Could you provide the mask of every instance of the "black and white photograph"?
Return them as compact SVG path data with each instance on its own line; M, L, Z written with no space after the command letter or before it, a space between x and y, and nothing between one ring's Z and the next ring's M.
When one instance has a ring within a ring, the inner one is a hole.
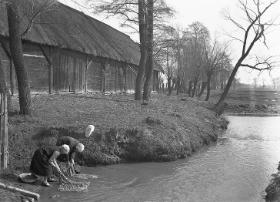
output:
M0 202L236 202L280 202L280 0L0 0Z

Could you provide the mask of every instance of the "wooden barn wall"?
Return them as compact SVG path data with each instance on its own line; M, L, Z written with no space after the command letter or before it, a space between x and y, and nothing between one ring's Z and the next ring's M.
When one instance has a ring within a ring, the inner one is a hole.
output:
M48 64L40 49L38 45L30 43L23 43L23 50L25 55L24 58L25 67L26 67L28 74L30 83L30 87L32 91L47 91L48 87Z
M36 46L28 44L24 44L23 47L24 53L29 55L28 56L24 55L24 63L29 77L29 81L30 87L32 91L44 91L48 89L48 70L47 63L45 59L42 55L40 51ZM3 65L4 70L8 87L11 88L11 79L13 80L14 86L14 91L16 94L17 90L17 83L16 76L14 68L14 66L12 70L13 72L12 76L14 77L10 78L10 63L9 59L3 51L2 47L1 46L0 51L1 61Z
M1 45L0 46L0 58L3 70L4 70L5 78L7 86L10 88L11 84L10 86L11 83L10 82L10 61L6 54Z
M48 89L48 65L45 59L46 58L38 57L30 57L25 56L24 58L24 62L28 72L29 80L30 87L32 91L47 91Z
M53 89L58 92L60 91L69 92L81 92L86 90L91 91L98 91L100 92L105 91L122 92L127 91L132 92L135 88L136 74L137 72L136 67L127 65L127 64L97 59L93 57L91 62L89 64L89 58L85 55L80 53L62 49L52 48L50 60L51 58L53 69ZM23 58L27 69L30 81L30 86L32 91L48 91L49 85L49 65L38 45L29 43L24 43L23 45L24 53L30 55ZM1 46L0 47L0 57L5 73L7 84L10 88L10 62ZM153 81L153 89L154 91L158 90L158 72L154 72ZM13 73L14 91L16 93L17 85L15 72ZM37 55L35 57L31 55Z
M113 65L108 63L106 64L105 65L105 91L115 91L115 85L114 87L115 79L115 69Z
M135 89L136 74L136 70L133 67L129 66L126 69L126 76L127 90L132 91Z
M76 92L83 91L85 88L86 74L86 67L87 63L86 56L73 52L65 50L55 50L55 54L53 54L53 59L52 57L53 65L53 82L54 90L57 91L63 91Z
M86 74L87 80L87 90L90 91L102 91L103 74L103 68L101 64L101 63L93 61L92 61L88 67Z
M0 44L0 58L3 70L4 70L5 78L8 86L10 86L9 78L10 74L10 64L9 59L6 55L4 51L1 46Z
M125 84L124 71L125 65L123 64L116 63L112 62L105 65L105 91L123 92L125 89Z
M125 77L124 79L125 73L124 75L125 69L124 71L125 67L126 66L118 65L117 66L116 82L117 90L119 92L124 92L126 91L125 82Z

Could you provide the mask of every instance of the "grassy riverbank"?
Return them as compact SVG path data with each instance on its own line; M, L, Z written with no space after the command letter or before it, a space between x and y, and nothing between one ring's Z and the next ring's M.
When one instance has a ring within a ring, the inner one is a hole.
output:
M207 109L208 103L181 96L153 95L151 102L147 105L143 105L139 102L134 101L132 95L114 95L88 94L84 95L74 94L67 94L63 95L33 95L32 116L21 116L17 114L18 108L17 99L14 97L12 101L12 108L14 112L9 116L9 173L20 173L28 170L33 152L41 145L51 144L55 144L57 137L61 135L69 135L78 139L87 147L78 160L80 164L90 166L113 164L123 162L160 161L170 161L182 158L186 158L202 147L216 141L218 136L227 127L227 122L222 118L216 117L214 112ZM1 182L24 188L28 190L36 192L43 188L40 186L34 186L18 183L14 175L5 175L1 177ZM0 190L0 196L10 201L20 199L21 195L16 195ZM92 136L86 139L84 136L84 130L88 124L93 124L96 128Z
M69 135L75 137L85 144L86 148L79 160L81 164L92 166L102 164L112 164L124 161L169 161L187 157L197 150L201 147L215 141L220 130L226 127L226 123L221 118L217 118L213 112L204 107L206 103L196 101L190 98L173 96L169 97L164 95L154 95L152 101L147 105L143 105L139 102L135 102L132 95L114 95L106 96L98 94L92 95L91 94L83 95L68 94L66 95L37 95L33 97L33 113L32 117L24 117L14 114L9 119L10 128L9 132L10 144L9 150L10 154L10 159L9 166L14 169L21 170L27 170L33 153L36 148L43 144L54 144L58 135ZM89 124L95 125L96 129L93 135L87 139L84 138L84 129ZM13 109L17 110L16 100L13 100Z

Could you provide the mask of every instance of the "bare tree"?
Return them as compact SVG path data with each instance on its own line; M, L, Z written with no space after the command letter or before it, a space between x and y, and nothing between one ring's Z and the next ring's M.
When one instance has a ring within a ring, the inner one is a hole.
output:
M135 100L139 100L142 98L143 82L144 76L148 79L144 88L144 92L146 88L145 96L149 97L150 92L148 92L151 88L151 80L153 72L150 74L145 72L146 70L150 71L153 66L152 62L153 58L150 58L149 54L152 54L151 48L154 48L150 42L151 38L151 29L161 28L163 19L164 16L173 14L173 10L167 6L164 0L157 0L153 1L153 15L149 17L150 6L152 2L145 0L101 0L97 2L96 1L88 0L90 6L94 8L96 13L106 13L107 17L116 16L120 16L123 20L120 26L128 27L134 31L132 32L138 32L140 40L140 48L141 56L139 64L139 68L137 74L135 89ZM150 20L153 20L153 24L149 23Z
M155 61L163 66L165 70L165 74L167 78L168 94L170 96L174 87L174 86L178 87L177 79L178 75L179 67L181 64L181 40L180 31L171 26L167 26L163 27L155 33L154 48L154 55Z
M146 62L147 58L146 43L146 34L147 28L146 17L146 13L145 0L138 0L138 10L139 28L140 48L141 57L140 59L137 76L135 86L135 100L141 100L142 94L142 89L143 79L145 71Z
M8 21L9 27L9 39L10 51L13 62L15 67L17 78L18 84L19 100L20 110L20 114L25 114L23 115L31 114L31 99L29 81L27 72L24 65L23 52L21 37L20 28L20 18L18 9L17 5L15 1L11 0L6 4L7 8Z
M211 84L211 80L213 75L218 73L222 71L223 69L227 69L231 67L231 62L229 57L226 51L227 46L219 44L216 39L214 43L212 46L205 47L205 54L206 64L204 70L204 72L206 76L206 82L203 82L204 84L203 88L207 89L207 93L206 96L205 101L208 101L210 96ZM202 90L200 94L200 96L203 92L203 89Z
M154 0L147 0L147 42L147 57L145 73L145 79L143 93L143 100L145 101L149 101L151 94L152 89L153 73L154 60L153 59L153 34L154 26L153 28L154 22Z
M23 52L22 43L22 39L29 31L32 27L36 18L44 11L51 7L55 1L45 0L29 0L21 2L14 0L6 0L5 2L6 4L8 20L9 32L9 40L10 54L14 64L17 77L19 97L20 113L26 115L31 114L31 98L29 80L27 71L24 64ZM19 10L20 7L21 13ZM25 21L21 20L24 19Z
M270 20L266 20L265 15L279 0L270 1L270 2L258 0L243 0L245 1L240 0L239 2L241 10L246 20L246 24L244 25L239 21L235 19L229 15L227 16L228 20L240 30L243 34L243 38L239 38L234 36L232 37L242 43L242 47L241 54L237 61L229 78L226 86L219 100L215 106L215 110L218 114L222 113L223 109L224 101L230 89L232 83L239 68L242 67L247 67L259 71L268 70L272 68L272 64L271 57L266 59L262 60L257 57L255 63L251 64L245 63L253 48L257 42L263 42L264 45L266 45L266 31L274 22Z
M185 33L184 35L185 41L183 51L184 49L184 65L186 76L188 78L184 78L184 79L189 81L189 96L194 97L197 90L197 86L200 80L201 80L202 72L203 69L206 64L205 51L205 44L208 44L210 39L210 35L208 30L202 23L198 22L195 22L190 25L188 29Z

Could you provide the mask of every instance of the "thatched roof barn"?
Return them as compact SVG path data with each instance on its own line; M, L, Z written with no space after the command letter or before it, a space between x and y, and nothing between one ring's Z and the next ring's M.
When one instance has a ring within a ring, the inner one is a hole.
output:
M42 12L35 19L30 30L23 37L23 46L26 58L26 64L30 77L31 87L38 90L48 88L50 92L54 91L85 91L89 90L98 91L121 91L134 89L135 78L140 58L139 46L130 37L111 27L81 12L60 3L57 3L49 9ZM2 59L6 57L5 61L9 61L8 34L8 26L5 6L2 4L0 8L0 55ZM21 0L19 10L21 17L21 27L22 31L27 27L31 10L26 0ZM15 86L13 68L7 62L6 66L7 78L10 78L12 87ZM159 69L156 69L154 77L156 89L156 85Z

